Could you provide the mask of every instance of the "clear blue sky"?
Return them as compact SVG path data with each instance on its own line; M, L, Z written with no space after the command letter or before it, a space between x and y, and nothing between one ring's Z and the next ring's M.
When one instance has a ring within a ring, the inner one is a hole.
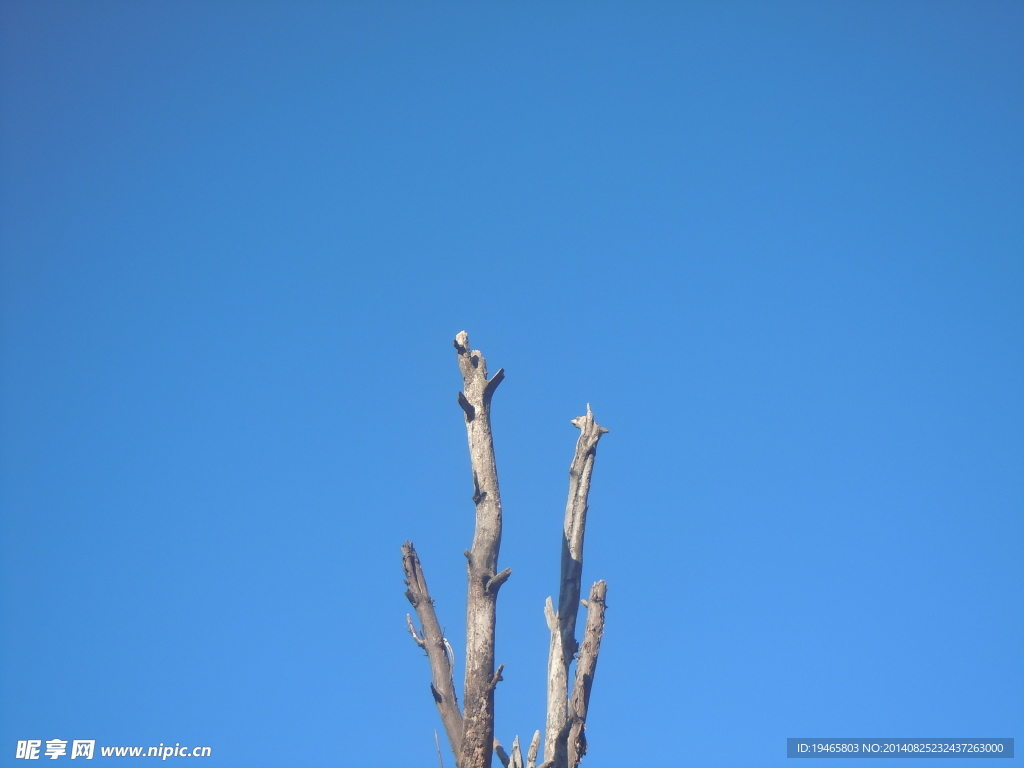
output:
M788 736L1024 737L1024 5L1004 2L482 3L3 2L0 6L0 765L12 765L16 739L95 738L100 745L210 744L215 766L436 766L428 664L406 634L399 544L415 540L443 623L462 654L465 573L473 509L453 337L462 328L507 377L494 400L494 428L506 519L500 564L514 571L499 600L497 734L504 743L542 727L547 639L542 603L556 589L560 530L575 430L568 422L590 404L610 433L601 443L591 501L584 579L609 581L608 627L594 689L587 766L783 766Z

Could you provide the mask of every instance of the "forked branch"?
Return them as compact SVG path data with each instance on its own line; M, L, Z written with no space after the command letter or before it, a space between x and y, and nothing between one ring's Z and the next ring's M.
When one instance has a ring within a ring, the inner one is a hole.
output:
M597 445L602 435L609 431L597 424L588 403L587 414L571 421L581 431L570 468L569 487L563 534L558 607L556 612L549 597L544 609L551 635L548 669L548 691L544 759L553 768L567 768L569 761L568 739L572 725L568 697L568 671L578 647L575 637L575 629L580 599L584 539L590 487Z
M586 415L571 421L581 432L572 461L562 543L560 583L557 604L549 597L544 608L550 633L546 726L544 736L544 763L536 765L543 734L535 732L525 759L517 736L509 755L494 737L494 693L504 668L495 668L495 616L498 591L511 575L511 569L497 571L502 529L502 512L490 422L490 402L505 373L500 369L489 379L483 354L470 348L468 336L464 331L454 341L464 386L457 399L464 414L470 455L475 523L472 547L466 551L468 578L464 712L460 712L452 676L454 656L438 622L417 553L409 541L402 548L408 598L420 620L420 631L407 616L408 630L415 643L427 653L432 673L431 689L459 768L490 768L492 750L505 768L576 768L586 751L585 725L604 624L606 582L595 583L586 602L588 612L582 647L576 643L575 630L580 602L583 547L590 486L598 440L607 430L597 424L588 404ZM578 659L573 691L569 697L569 668L574 658Z

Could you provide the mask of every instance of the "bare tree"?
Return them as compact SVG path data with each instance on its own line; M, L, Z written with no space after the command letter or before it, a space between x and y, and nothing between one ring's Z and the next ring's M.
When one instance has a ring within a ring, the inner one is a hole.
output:
M537 766L542 732L535 732L524 762L518 735L513 741L510 755L494 737L494 695L504 667L495 667L496 603L499 589L511 575L511 569L497 570L502 527L502 511L490 421L490 400L505 374L502 368L488 379L485 359L479 351L470 349L467 332L460 332L454 342L464 386L458 397L467 428L476 515L472 548L465 551L468 572L464 704L460 712L453 676L454 653L440 626L417 553L410 541L401 546L407 596L417 615L421 628L418 632L410 616L406 616L408 629L415 643L425 650L433 674L430 689L459 768L490 768L492 749L505 768L576 768L586 751L585 725L604 625L606 583L598 580L591 588L587 600L580 600L587 503L598 441L607 430L597 424L588 404L587 414L571 421L581 432L570 468L569 489L562 544L561 571L557 608L549 596L544 611L551 637L548 666L547 702L543 762ZM575 640L579 605L588 608L582 645ZM577 664L571 690L569 686L569 670L574 658Z

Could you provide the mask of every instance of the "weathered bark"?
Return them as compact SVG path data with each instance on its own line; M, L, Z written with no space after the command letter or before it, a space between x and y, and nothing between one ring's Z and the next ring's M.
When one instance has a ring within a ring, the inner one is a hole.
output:
M534 735L527 754L526 768L536 768L536 760L539 749L541 738L541 733L538 729Z
M561 576L558 609L563 651L568 664L578 649L575 639L575 628L581 589L584 538L590 486L598 440L609 431L597 424L588 403L587 414L571 421L581 430L570 471L570 483L565 518L561 565Z
M545 604L545 616L550 635L549 657L547 671L547 711L544 755L544 766L567 766L567 756L565 735L568 714L567 705L568 669L563 650L563 637L558 616L549 597Z
M451 649L441 630L418 556L411 541L402 545L403 567L407 587L406 596L416 612L422 628L422 637L416 633L411 617L407 616L408 628L415 642L426 651L432 672L431 691L453 751L458 756L462 738L463 726L453 682Z
M476 521L472 549L466 551L468 575L466 658L463 726L458 768L490 768L493 745L494 689L501 676L494 669L495 648L494 644L497 591L511 573L510 568L498 574L497 565L502 526L502 513L489 414L491 396L505 375L501 368L488 380L485 359L478 350L470 350L467 332L461 332L454 341L464 385L457 399L465 414L474 489L473 498L476 508Z
M592 587L589 601L580 601L582 557L589 491L597 443L606 430L597 424L588 404L586 415L571 421L581 432L570 469L570 485L565 517L557 609L549 596L544 609L551 635L548 669L547 716L544 739L545 761L537 767L538 753L542 739L541 730L534 733L525 761L517 735L508 754L494 737L494 693L504 667L495 667L495 617L498 590L511 574L511 569L496 571L502 531L502 513L489 412L492 395L505 374L500 369L489 380L483 355L469 346L468 335L464 331L454 339L464 386L457 399L465 415L474 489L475 527L471 550L466 550L468 577L464 711L460 712L452 676L454 654L440 627L417 554L409 541L402 546L407 595L423 626L419 634L408 615L409 630L416 643L427 652L432 672L431 690L459 768L490 768L492 750L505 768L576 768L586 751L585 724L604 623L605 583L601 580ZM579 604L589 607L583 645L577 646L575 631ZM568 695L568 672L578 649L579 653L572 697Z
M522 754L518 736L516 736L513 742L510 764L510 768L525 768Z
M589 598L585 603L588 611L583 640L578 656L573 692L570 701L570 719L571 723L567 747L568 751L568 768L577 768L587 749L585 733L585 725L604 627L604 616L606 608L606 581L600 580L591 587Z
M510 768L511 758L497 739L495 737L493 744L494 753L498 756L499 760L504 768Z
M511 753L506 751L496 738L494 741L494 752L498 757L504 768L526 768L525 766L518 736L516 736L513 741ZM539 739L539 730L535 738ZM531 764L530 768L534 768Z
M583 549L589 491L598 441L608 430L598 425L588 404L587 414L571 421L581 431L570 468L569 488L563 534L558 608L556 613L549 597L545 610L551 637L549 652L547 718L545 733L545 764L557 768L566 768L568 764L568 737L571 726L568 702L568 671L578 647L575 637L575 628L580 601Z

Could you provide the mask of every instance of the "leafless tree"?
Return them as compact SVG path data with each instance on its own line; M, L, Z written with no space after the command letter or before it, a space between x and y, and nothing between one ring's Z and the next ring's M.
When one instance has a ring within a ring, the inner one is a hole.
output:
M557 607L549 596L543 609L551 635L548 665L547 702L543 762L537 765L542 733L537 730L524 759L518 737L513 740L510 755L494 737L494 695L504 667L495 667L495 637L496 603L499 589L511 575L511 569L497 570L502 528L502 511L490 422L491 398L505 375L502 368L488 379L485 359L479 351L470 349L467 332L460 332L454 342L464 386L458 397L467 428L476 516L472 548L465 551L468 571L464 703L460 712L453 676L454 652L438 621L419 559L411 541L401 546L407 597L419 618L420 631L407 615L408 629L417 645L426 651L432 674L431 690L458 768L490 768L492 749L505 768L576 768L586 751L585 725L604 625L606 583L600 580L591 587L588 599L580 600L587 503L598 440L607 430L597 424L588 404L587 414L571 421L581 431L570 468L569 489L562 542L561 571ZM582 644L576 643L576 617L581 604L588 609ZM569 684L569 668L575 658L576 668L571 690Z

